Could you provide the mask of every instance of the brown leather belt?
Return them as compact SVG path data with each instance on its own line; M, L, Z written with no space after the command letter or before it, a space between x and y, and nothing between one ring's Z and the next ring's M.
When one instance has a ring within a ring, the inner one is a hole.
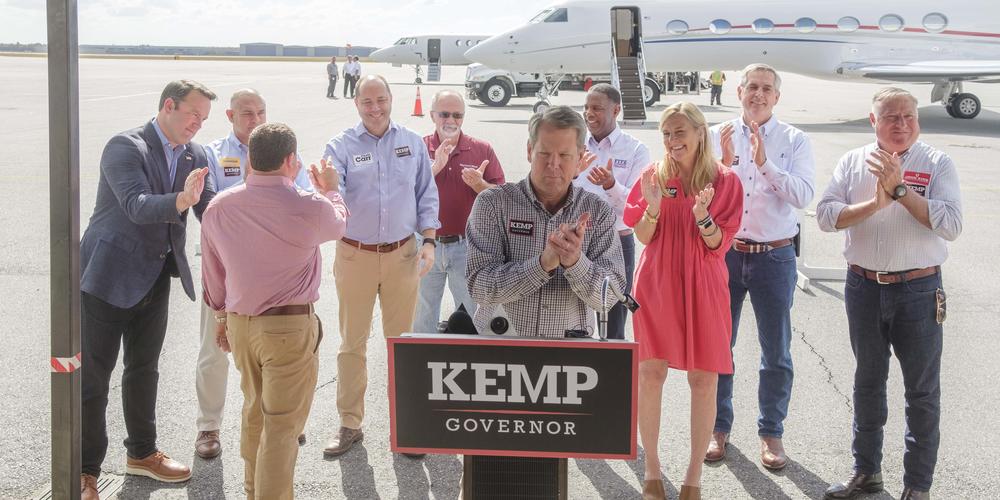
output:
M306 304L302 305L296 304L291 305L285 305L272 307L260 313L258 316L276 316L299 315L304 315L312 313L313 308L312 304Z
M750 254L762 253L792 245L792 239L784 239L767 242L748 242L736 239L733 239L732 248L737 251L744 253L752 253Z
M851 271L869 280L875 281L880 284L895 284L909 281L937 274L940 270L939 266L935 266L919 269L895 272L880 272L868 270L859 266L851 264L849 267Z
M341 241L349 245L362 250L380 253L386 253L391 252L405 245L413 236L410 235L405 238L396 242L389 243L369 244L365 244L345 237L341 237Z
M445 235L441 236L435 236L436 241L441 242L439 243L445 244L454 243L462 240L465 237L461 235Z

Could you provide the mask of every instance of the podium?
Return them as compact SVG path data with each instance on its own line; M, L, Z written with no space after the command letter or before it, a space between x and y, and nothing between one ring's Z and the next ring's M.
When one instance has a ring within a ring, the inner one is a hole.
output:
M466 456L463 483L464 500L495 498L566 498L566 462L566 458L635 459L637 450L636 430L638 347L633 342L586 339L557 339L440 334L409 334L387 340L389 361L390 437L392 452L462 454Z

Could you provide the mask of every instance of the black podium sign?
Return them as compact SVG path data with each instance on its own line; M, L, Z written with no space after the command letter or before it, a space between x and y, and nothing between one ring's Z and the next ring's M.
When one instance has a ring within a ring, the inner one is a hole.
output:
M573 458L601 458L632 459L636 458L637 344L629 342L585 339L552 340L445 335L410 335L388 339L391 446L394 452Z

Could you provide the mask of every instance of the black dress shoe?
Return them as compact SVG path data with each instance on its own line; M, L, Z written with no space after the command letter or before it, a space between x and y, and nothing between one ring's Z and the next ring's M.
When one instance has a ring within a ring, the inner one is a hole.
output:
M930 498L929 492L917 490L907 487L905 487L901 496L901 500L929 500Z
M883 490L882 474L878 473L871 475L855 471L847 481L830 486L826 491L824 497L825 500L836 500L851 499L863 493L875 493Z

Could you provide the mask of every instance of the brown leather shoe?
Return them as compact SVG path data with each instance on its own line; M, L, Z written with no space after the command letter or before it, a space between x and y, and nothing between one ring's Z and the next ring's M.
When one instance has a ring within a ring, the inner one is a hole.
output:
M664 485L662 479L655 480L647 480L643 482L642 500L666 500L666 495Z
M700 487L689 486L687 485L682 485L679 495L679 500L701 500L700 491Z
M882 474L878 473L871 475L854 471L847 481L832 485L825 491L824 500L838 500L851 499L864 493L876 493L883 490Z
M174 483L183 482L189 480L191 476L191 472L188 467L172 459L161 451L157 451L152 454L141 459L136 459L131 457L127 457L126 474L142 476L148 477L161 482Z
M782 470L787 464L787 457L784 450L781 438L769 436L761 436L761 462L764 467L770 470Z
M211 459L216 457L221 454L222 450L218 429L210 431L200 431L197 436L196 441L196 452L199 457L203 459Z
M717 462L723 460L726 455L726 444L728 440L728 433L718 432L713 432L705 457L705 462Z
M929 492L925 491L916 490L905 486L900 500L930 500L930 496Z
M100 500L99 494L97 488L97 478L89 474L81 474L81 500Z
M331 440L324 450L324 458L333 458L342 455L351 449L354 444L363 440L363 433L361 429L352 429L342 426L339 431L338 436Z
M301 433L297 438L299 446L302 446L306 444L306 437L305 433Z

